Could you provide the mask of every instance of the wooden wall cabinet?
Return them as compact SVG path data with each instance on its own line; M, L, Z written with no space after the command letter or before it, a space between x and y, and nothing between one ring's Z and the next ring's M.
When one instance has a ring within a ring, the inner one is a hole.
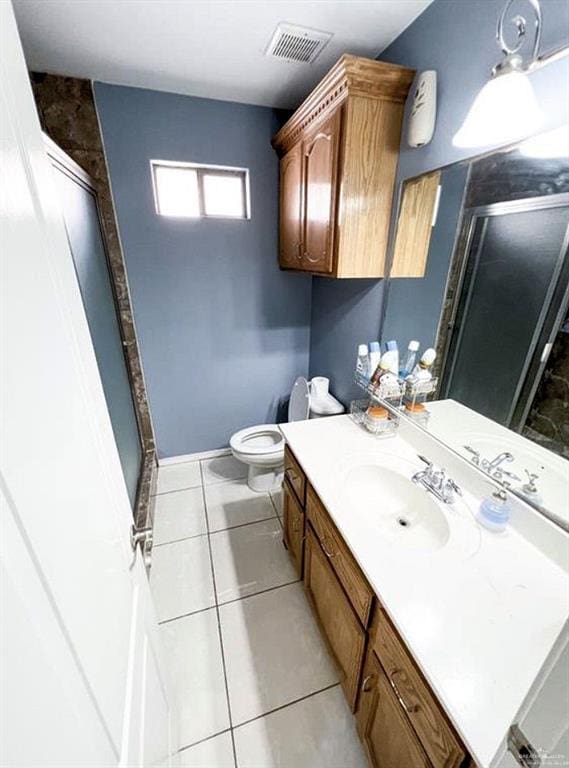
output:
M407 181L403 186L390 277L424 277L438 199L441 171L436 171Z
M315 89L273 139L273 145L281 157L280 174L280 236L279 257L281 267L341 278L385 277L389 226L405 99L414 76L412 69L345 54Z

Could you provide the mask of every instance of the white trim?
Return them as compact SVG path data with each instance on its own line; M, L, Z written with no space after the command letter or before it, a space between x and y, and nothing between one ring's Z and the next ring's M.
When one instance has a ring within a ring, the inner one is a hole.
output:
M225 456L231 454L230 447L225 448L189 454L157 459L159 467L188 462L203 460Z

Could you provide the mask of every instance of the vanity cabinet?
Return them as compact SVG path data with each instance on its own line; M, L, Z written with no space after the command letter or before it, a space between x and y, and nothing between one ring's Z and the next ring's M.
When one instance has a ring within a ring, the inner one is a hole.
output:
M356 721L358 733L365 748L370 765L376 768L433 768L402 710L402 706L391 686L374 652L370 649L366 659Z
M305 524L304 513L289 483L285 480L282 491L283 495L283 533L285 545L289 552L293 560L294 565L299 577L302 577L305 532Z
M373 768L474 768L468 754L404 643L396 631L330 515L309 482L299 462L287 446L285 453L285 480L283 484L284 539L298 572L302 573L306 594L327 644L339 667L342 687L349 705L355 714L357 729Z
M281 267L340 278L385 277L389 226L405 99L414 76L412 69L345 54L273 138L273 144L280 157L280 233L279 258Z
M311 527L307 526L304 571L304 583L307 595L323 631L329 647L341 671L341 683L350 706L354 711L358 692L359 679L366 641L366 633L354 612L351 604L329 562L329 554L324 552Z

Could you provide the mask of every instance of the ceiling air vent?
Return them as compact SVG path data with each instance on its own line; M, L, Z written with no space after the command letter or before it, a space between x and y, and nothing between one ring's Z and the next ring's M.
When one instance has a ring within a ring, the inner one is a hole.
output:
M316 59L333 35L329 33L316 31L308 28L281 23L277 27L266 51L266 55L292 62L311 63Z

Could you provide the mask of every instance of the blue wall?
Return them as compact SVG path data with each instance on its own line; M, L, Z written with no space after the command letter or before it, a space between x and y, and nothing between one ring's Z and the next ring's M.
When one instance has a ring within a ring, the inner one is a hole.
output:
M453 148L452 140L475 96L487 80L492 67L501 57L495 41L496 22L506 0L436 0L377 58L411 67L417 70L436 69L438 74L438 108L435 135L428 147L413 149L406 146L404 126L396 192L397 200L399 184L405 179L471 156L475 152ZM311 370L336 371L334 386L339 393L349 392L357 341L365 342L376 338L384 301L388 296L383 339L396 338L405 345L410 335L431 343L438 322L443 286L436 283L431 272L426 279L401 279L392 281L388 291L380 280L372 291L368 281L362 281L359 289L348 283L314 280L311 344ZM569 58L531 74L532 83L547 121L544 129L558 126L569 119ZM544 17L541 51L569 44L569 3L565 0L541 0ZM325 338L331 329L339 328L336 341ZM444 264L445 254L439 254L438 268ZM330 322L323 322L319 316L326 312ZM519 3L524 12L528 3Z
M316 276L313 281L311 327L310 364L310 376L322 375L331 378L331 390L336 397L346 404L360 393L353 383L353 372L356 360L357 344L379 339L380 320L378 308L381 304L383 289L383 281L363 279L338 280Z
M280 272L277 264L278 204L278 161L269 140L280 125L272 109L96 83L94 89L127 267L135 317L159 456L166 457L227 446L231 433L243 427L276 420L279 403L287 397L296 376L308 373L311 277ZM155 214L150 171L150 159L174 160L250 168L252 217L250 221L169 219Z

